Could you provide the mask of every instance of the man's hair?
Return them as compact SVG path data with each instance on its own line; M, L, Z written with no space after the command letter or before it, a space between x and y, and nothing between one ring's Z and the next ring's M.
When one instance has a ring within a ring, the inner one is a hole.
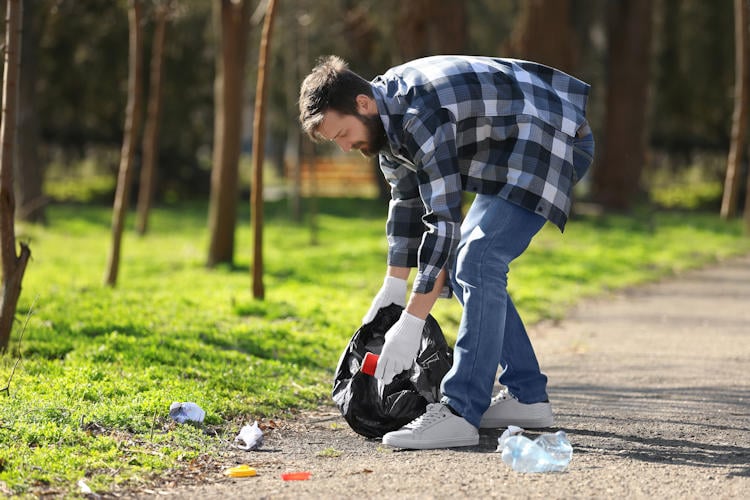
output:
M301 86L299 99L300 115L299 119L303 130L315 141L322 140L317 133L317 129L321 122L326 111L333 110L346 115L358 115L356 96L362 94L373 97L371 84L359 75L348 69L348 64L340 57L332 55L325 57L321 57L311 72L304 80Z

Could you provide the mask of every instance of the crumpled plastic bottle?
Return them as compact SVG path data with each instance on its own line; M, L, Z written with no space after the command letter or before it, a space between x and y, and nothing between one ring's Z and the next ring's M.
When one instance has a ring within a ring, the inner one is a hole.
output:
M169 414L172 419L181 424L187 421L203 422L206 412L195 403L191 402L173 402L170 406Z
M524 430L517 427L511 426L499 439L498 451L502 451L502 460L517 472L557 472L564 471L572 459L573 449L564 431L560 430L553 434L549 433L543 434L534 440L528 438L520 434Z

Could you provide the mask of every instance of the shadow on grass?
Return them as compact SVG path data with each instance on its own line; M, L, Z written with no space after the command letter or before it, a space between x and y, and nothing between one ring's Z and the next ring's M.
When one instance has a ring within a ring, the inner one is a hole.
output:
M240 338L229 338L209 333L203 333L199 335L200 340L205 344L224 351L233 351L263 359L295 364L299 367L321 369L329 368L331 364L318 355L311 354L310 349L314 349L315 345L301 345L298 339L293 339L285 331L276 331L261 335L246 335Z

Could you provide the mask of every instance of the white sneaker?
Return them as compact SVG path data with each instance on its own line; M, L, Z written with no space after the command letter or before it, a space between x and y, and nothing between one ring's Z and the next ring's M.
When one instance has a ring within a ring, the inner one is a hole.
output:
M477 445L479 441L478 430L463 418L452 413L448 407L441 403L434 403L428 405L425 413L400 429L383 435L383 444L399 448L416 449L426 449L445 448Z
M525 404L520 402L511 396L506 390L503 390L492 399L489 407L484 414L480 423L480 428L499 428L513 425L525 428L543 428L553 426L554 420L550 402L544 402L529 404Z

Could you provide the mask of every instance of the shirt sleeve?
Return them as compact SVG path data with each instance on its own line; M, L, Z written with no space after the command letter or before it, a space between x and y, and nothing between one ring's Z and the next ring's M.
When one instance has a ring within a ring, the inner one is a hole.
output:
M418 251L418 273L414 282L413 290L418 293L428 293L432 290L439 273L448 263L460 240L462 186L456 147L456 125L449 111L443 108L424 114L418 114L410 118L406 125L406 140L404 144L414 162L418 193L424 207L424 214L421 219L423 224L423 231Z
M386 225L386 232L388 243L388 264L400 267L417 267L418 257L418 251L425 227L422 221L425 212L424 205L420 197L418 181L416 172L403 164L381 154L379 160L381 170L391 189L391 197Z

